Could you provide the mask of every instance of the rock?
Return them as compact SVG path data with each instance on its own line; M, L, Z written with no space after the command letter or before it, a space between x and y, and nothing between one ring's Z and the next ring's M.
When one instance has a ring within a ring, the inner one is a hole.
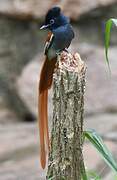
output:
M18 120L15 113L14 113L5 107L3 106L1 107L0 108L0 124L8 123L8 121L11 122L16 122Z
M114 127L113 125L112 132L108 132L110 133L104 135L104 138L109 139L107 140L115 141L116 143L117 139L117 131L116 133L117 128L117 124L116 123Z
M12 157L12 159L20 157L21 153L20 155L20 149L24 149L24 151L30 152L31 149L31 152L34 148L36 152L37 148L34 146L37 146L39 137L38 134L38 126L35 124L28 123L30 124L23 123L9 122L8 122L3 123L5 124L0 124L0 129L1 135L0 139L1 143L0 156L0 162L2 162L6 161L10 158ZM12 152L16 152L20 156L14 155L16 154ZM36 139L35 137L36 135ZM25 156L26 158L26 155Z
M38 87L39 77L39 73L40 73L43 60L44 56L42 54L42 62L41 59L41 55L38 54L23 70L21 75L18 79L17 84L17 89L19 93L19 94L26 103L30 110L36 114L37 114L37 108L38 92Z
M16 17L22 19L30 19L35 18L33 19L41 18L43 18L41 17L45 15L45 13L48 9L48 7L50 7L52 3L52 2L48 0L48 1L44 2L46 1L41 1L41 2L38 0L11 0L13 1L9 0L2 0L0 3L0 14L5 15L11 16L12 17Z
M0 178L3 180L29 179L30 180L45 180L46 174L46 170L48 169L42 170L39 160L38 132L38 128L37 123L18 123L20 122L14 123L10 123L6 122L5 124L0 124L0 135L1 133L0 140L1 144L0 153ZM83 149L83 153L86 167L90 170L96 171L99 175L103 176L103 180L105 176L105 173L108 173L109 169L108 169L100 155L99 155L95 149L91 144L86 142L84 145ZM114 142L106 140L105 142L110 151L117 157L116 154L117 145ZM109 180L114 176L109 176L110 178Z
M109 56L111 68L111 76L109 76L109 71L106 63L105 62L105 58L104 49L96 46L94 47L94 51L85 56L87 61L86 62L88 68L87 71L87 76L86 91L85 106L86 104L85 108L86 112L90 114L90 113L107 112L117 112L117 97L116 99L117 93L117 84L115 83L117 78L117 74L116 69L117 65L116 56L117 48L115 47L109 49Z
M65 1L65 0L60 3L62 8L66 15L69 15L67 16L71 17L72 20L76 20L83 15L84 15L97 8L104 7L108 6L116 2L116 0L97 0L93 1L87 0L81 1L83 0L67 0Z
M109 141L116 140L117 140L117 133L112 133L114 127L116 132L117 128L117 116L116 114L102 113L104 114L95 115L87 117L85 117L84 123L84 127L86 130L89 129L94 129L101 135L106 139L111 140ZM105 125L106 123L106 127Z
M18 78L16 86L17 88L17 90L20 96L26 104L28 108L29 108L31 112L35 114L37 118L37 113L38 95L38 87L40 75L41 68L44 60L44 58L43 54L37 54L37 55L26 67L22 72L21 76ZM52 115L52 95L51 91L53 90L49 90L49 102L48 109L49 119L51 119Z
M32 180L37 179L44 180L45 178L46 169L42 171L42 169L39 162L39 150L38 141L39 137L38 134L37 123L29 124L31 123L25 124L27 123L11 123L11 124L7 122L7 123L0 125L0 134L1 132L0 140L1 144L0 153L0 179L4 180L8 180L13 179L11 180L22 179L27 179Z
M103 177L107 177L110 170L109 166L108 166L97 151L90 143L88 143L84 145L84 151L83 149L84 154L83 152L84 156L85 164L88 170L90 170L94 172L97 172L95 173L101 177L101 178L106 180L107 179ZM116 150L117 146L116 143L111 142L113 141L106 141L103 143L105 143L109 150L112 154L115 159L116 156ZM108 179L109 180L113 179L112 173L111 176L108 176L112 178Z
M17 76L19 76L21 72L23 67L39 52L40 46L38 38L41 39L41 38L38 33L38 29L34 22L28 22L18 21L5 17L1 17L0 20L0 96L0 106L9 108L8 107L18 115L22 119L29 119L29 116L31 117L30 119L34 119L27 108L24 104L21 99L17 93L15 86L15 82L17 78Z
M17 158L14 160L10 160L2 164L0 164L1 165L0 172L0 176L1 180L20 180L18 179L22 180L26 179L31 180L45 180L46 174L46 170L44 170L40 167L39 162L39 158L38 154L34 155L36 154L29 154L28 158L22 158L19 160L17 160Z
M109 171L107 175L102 179L104 180L108 180L115 179L116 180L117 176L113 171Z
M117 84L115 83L117 78L116 68L117 66L116 56L117 48L115 47L109 49L109 55L111 66L112 73L111 78L109 77L107 65L105 64L104 49L98 46L91 45L87 44L87 49L83 44L79 45L79 47L75 44L73 44L72 50L75 51L77 49L81 50L81 59L86 60L87 68L88 66L87 73L86 91L85 100L85 114L89 115L94 114L99 112L103 113L104 112L117 112L117 100L116 96L117 88ZM34 59L23 71L21 76L18 81L18 90L20 95L25 99L27 106L29 106L32 111L36 113L37 103L37 97L38 83L40 68L42 64L40 63L41 61L41 57L37 55L36 60ZM52 112L52 107L50 101L53 98L49 97L49 113L51 116Z
M83 0L66 0L62 1L58 0L49 1L49 0L44 1L34 0L1 0L0 3L0 14L6 15L19 18L22 19L32 19L30 18L37 19L41 19L45 14L48 10L48 9L54 5L58 5L61 6L66 15L67 15L72 18L70 19L76 20L82 15L87 13L92 10L98 8L108 6L116 2L116 0L97 0L93 1L87 0L81 1Z

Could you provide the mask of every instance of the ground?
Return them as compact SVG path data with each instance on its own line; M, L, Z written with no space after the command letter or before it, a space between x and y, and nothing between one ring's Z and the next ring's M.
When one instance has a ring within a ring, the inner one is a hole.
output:
M15 121L15 117L11 116L9 116L9 124L6 120L0 124L0 135L1 133L0 140L1 144L0 155L0 179L3 180L35 180L39 179L40 180L44 180L46 175L46 170L41 169L40 163L39 160L39 147L38 126L37 122L33 123L27 123ZM116 153L117 145L116 143L117 139L117 134L115 130L117 126L116 119L116 115L108 114L102 114L98 116L86 117L85 120L85 128L98 128L96 129L103 137L105 142L115 157L117 157L117 151ZM114 175L107 166L95 150L89 143L85 143L84 148L84 158L87 169L95 170L96 171L97 169L98 174L102 176L104 180L113 180ZM4 113L1 118L8 118L8 113ZM101 126L97 126L98 122L100 122ZM112 124L109 123L110 119L111 119Z

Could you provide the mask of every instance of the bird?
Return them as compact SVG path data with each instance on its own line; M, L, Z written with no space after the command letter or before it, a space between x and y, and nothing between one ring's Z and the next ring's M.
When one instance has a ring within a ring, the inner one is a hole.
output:
M48 11L45 17L45 20L44 25L42 25L40 29L47 29L48 31L48 35L45 44L44 52L45 58L45 60L42 67L40 75L39 87L38 102L38 120L39 124L40 140L40 159L41 167L44 169L46 165L46 148L47 146L49 151L50 147L49 139L48 122L48 91L51 87L52 83L54 70L56 66L57 59L58 53L59 55L62 51L66 51L69 47L71 43L71 42L75 35L73 29L73 27L71 26L69 18L64 15L59 6L54 6L56 7L53 7L49 10Z

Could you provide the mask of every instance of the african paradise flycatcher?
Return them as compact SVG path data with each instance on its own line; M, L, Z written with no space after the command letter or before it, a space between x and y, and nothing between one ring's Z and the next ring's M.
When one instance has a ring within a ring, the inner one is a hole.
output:
M71 25L69 20L68 17L64 16L62 12L61 11L60 7L52 7L47 13L45 19L45 24L39 29L48 29L49 31L45 46L44 55L45 53L45 60L43 66L41 70L39 86L38 106L39 118L39 122L40 142L40 159L42 168L44 169L46 164L46 159L45 144L47 143L49 150L49 140L48 121L48 89L50 89L52 84L53 75L55 67L55 65L57 61L57 54L60 53L65 50L70 46L71 42L74 37L74 32Z

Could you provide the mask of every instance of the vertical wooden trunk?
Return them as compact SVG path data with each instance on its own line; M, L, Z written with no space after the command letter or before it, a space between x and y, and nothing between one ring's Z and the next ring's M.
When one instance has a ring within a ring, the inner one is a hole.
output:
M77 53L73 55L69 53L64 52L58 56L58 66L55 72L53 80L53 114L51 138L51 147L49 157L47 179L62 180L62 179L69 180L81 180L82 171L84 171L82 151L83 141L83 125L84 103L85 78L86 67L84 63L80 58L79 54Z

